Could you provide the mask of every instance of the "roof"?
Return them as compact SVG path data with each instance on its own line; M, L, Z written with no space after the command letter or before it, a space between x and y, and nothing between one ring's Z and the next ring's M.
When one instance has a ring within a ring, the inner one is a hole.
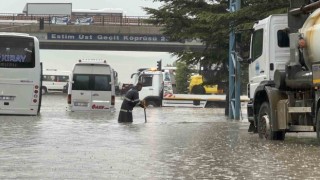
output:
M102 9L72 9L72 14L77 15L107 15L113 14L113 15L117 14L121 15L123 14L123 10L118 8L114 9L115 8L106 8Z

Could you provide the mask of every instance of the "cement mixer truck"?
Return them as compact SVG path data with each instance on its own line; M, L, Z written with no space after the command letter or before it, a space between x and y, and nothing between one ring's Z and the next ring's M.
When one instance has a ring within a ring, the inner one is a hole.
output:
M248 119L250 123L249 131L257 133L262 138L272 140L285 140L285 133L294 132L315 132L319 141L320 137L320 7L320 1L315 2L299 0L291 0L288 14L276 15L272 15L255 23L251 33L250 55L248 59L243 58L242 62L249 62L249 82L247 87L250 100L247 107L248 115Z

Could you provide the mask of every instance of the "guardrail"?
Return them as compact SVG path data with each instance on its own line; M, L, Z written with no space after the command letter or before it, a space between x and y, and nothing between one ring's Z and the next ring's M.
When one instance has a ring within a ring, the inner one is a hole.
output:
M53 17L68 17L71 21L65 24L68 25L75 25L76 21L76 19L81 17L82 16L58 15L34 15L18 14L14 13L12 14L4 13L0 13L0 24L14 25L21 24L34 24L36 20L39 24L40 18L44 18L44 23L47 24L53 24L51 20L52 20ZM154 26L146 20L151 19L147 16L124 16L102 15L97 15L95 16L89 16L93 18L93 23L89 24L92 25L106 26L110 25L131 26Z

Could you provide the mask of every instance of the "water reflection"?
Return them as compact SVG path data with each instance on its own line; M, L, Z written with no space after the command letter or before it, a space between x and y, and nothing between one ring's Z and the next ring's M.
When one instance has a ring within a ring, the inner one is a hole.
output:
M320 155L318 146L315 140L315 136L293 134L287 135L285 142L260 140L257 134L247 133L248 121L230 121L225 118L223 109L149 108L146 112L148 122L144 123L144 110L139 108L133 110L134 123L118 123L117 120L121 99L117 99L117 111L113 113L71 112L65 111L66 101L64 95L46 95L43 99L43 108L40 117L6 116L0 116L0 179L105 179L291 179L315 179L320 177L319 166Z

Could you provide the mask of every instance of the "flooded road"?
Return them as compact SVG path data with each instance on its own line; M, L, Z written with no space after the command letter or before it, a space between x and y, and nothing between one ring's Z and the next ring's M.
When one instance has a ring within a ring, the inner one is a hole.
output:
M234 121L228 120L224 115L224 109L158 108L146 109L147 123L145 123L143 108L136 108L133 112L134 122L130 124L119 124L117 120L121 99L117 99L116 103L117 110L113 113L105 113L71 112L66 111L66 95L44 95L41 116L37 117L13 116L0 116L0 179L155 179L320 179L320 148L316 141L315 134L310 135L291 134L286 136L286 140L282 142L260 140L257 134L251 134L247 132L248 124L247 120Z

